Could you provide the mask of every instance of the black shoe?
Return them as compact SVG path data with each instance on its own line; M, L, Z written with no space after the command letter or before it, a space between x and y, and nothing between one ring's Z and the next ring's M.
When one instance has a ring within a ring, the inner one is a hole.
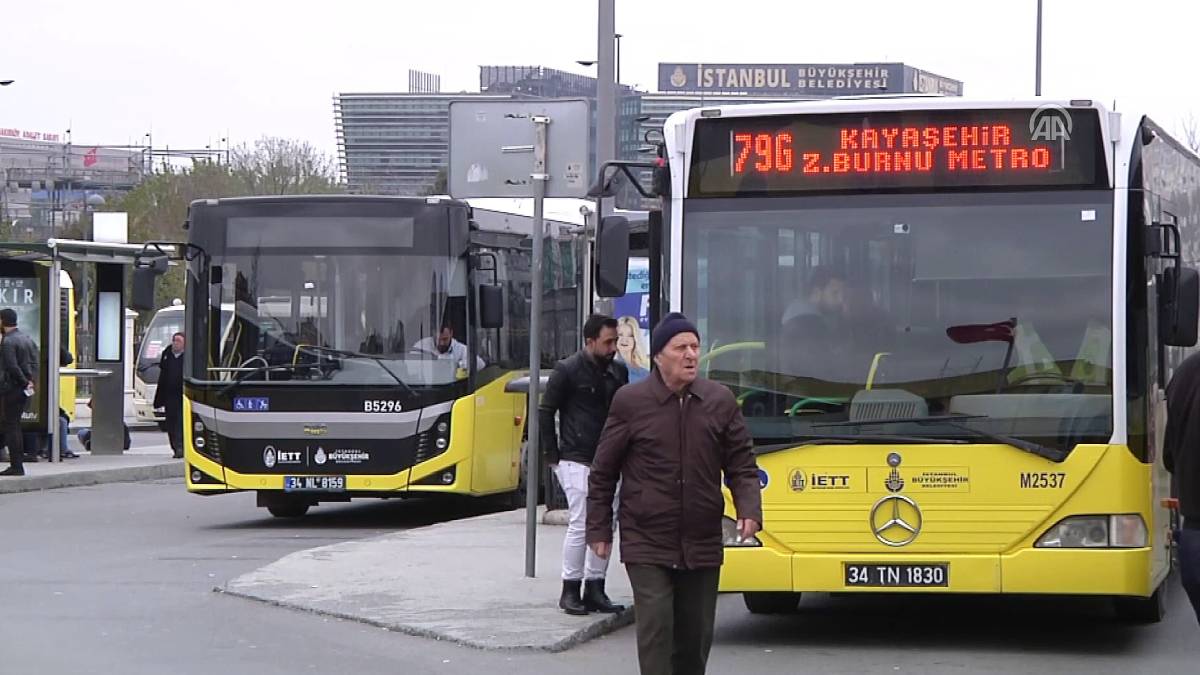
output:
M9 468L3 471L0 471L0 476L24 476L25 474L23 467L16 467L10 466Z
M584 605L581 599L581 580L563 580L562 594L559 603L559 607L567 614L580 616L588 614L588 610Z
M37 455L27 455L29 454L23 456L23 463L36 463L40 460Z
M587 610L603 613L618 613L624 610L625 606L612 603L605 593L605 579L585 580L583 587L582 602Z
M60 457L66 459L74 459L79 458L79 455L69 450L62 450Z
M178 449L180 450L173 450L172 458L183 458L184 454L182 449Z

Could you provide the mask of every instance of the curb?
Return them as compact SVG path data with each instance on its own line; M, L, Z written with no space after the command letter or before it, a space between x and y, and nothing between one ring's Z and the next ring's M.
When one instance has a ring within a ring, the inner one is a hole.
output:
M171 462L154 465L78 471L46 476L27 476L14 480L4 479L0 480L0 494L8 494L74 487L79 487L110 483L135 482L173 478L180 478L184 476L184 461Z
M508 646L499 646L480 641L451 636L432 629L378 620L343 612L331 611L264 597L218 585L211 590L216 593L263 603L267 605L355 622L410 636L432 639L486 651L524 651L560 653L634 623L635 617L632 606L617 614L607 615L604 619L591 623L568 636L549 644Z

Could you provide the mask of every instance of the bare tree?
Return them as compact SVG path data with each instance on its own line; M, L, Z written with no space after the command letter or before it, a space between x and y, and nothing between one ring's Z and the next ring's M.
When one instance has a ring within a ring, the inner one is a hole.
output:
M234 151L231 163L233 172L252 194L274 195L327 193L340 192L341 188L336 181L336 170L332 160L317 150L307 142L273 137L265 137L255 142L253 148L243 145Z
M1193 152L1200 153L1200 124L1194 112L1189 112L1180 122L1183 137L1186 144Z

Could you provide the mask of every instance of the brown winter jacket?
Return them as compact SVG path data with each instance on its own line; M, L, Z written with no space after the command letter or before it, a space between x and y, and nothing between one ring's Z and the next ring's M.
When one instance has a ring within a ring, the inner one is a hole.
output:
M749 432L732 393L722 385L698 378L689 388L684 399L668 389L657 371L642 381L619 389L613 400L590 472L587 510L587 542L612 542L613 535L611 506L618 478L623 479L618 510L621 536L621 560L627 564L649 564L685 569L720 567L723 561L721 518L723 514L722 471L730 485L738 518L750 518L762 524L760 485Z

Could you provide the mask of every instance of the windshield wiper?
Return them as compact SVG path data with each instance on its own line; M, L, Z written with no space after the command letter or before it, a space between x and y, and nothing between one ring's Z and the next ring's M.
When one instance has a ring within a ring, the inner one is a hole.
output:
M811 445L832 444L845 445L872 442L895 443L948 444L961 444L966 442L958 439L935 438L905 435L885 434L806 434L794 436L789 442L764 445L756 445L754 449L755 454L761 455L788 449Z
M894 418L875 420L858 420L812 425L816 427L862 426L878 424L911 423L921 425L942 424L965 431L977 437L1007 445L1057 463L1063 462L1069 453L1065 451L1022 439L965 425L960 421L972 419L987 419L987 415L944 415L940 416Z
M304 345L298 349L311 349L317 351L347 358L353 358L370 360L379 366L404 390L407 395L416 397L416 395L411 386L404 382L391 368L386 365L381 357L373 355L323 346L309 345Z
M248 379L259 374L275 371L294 371L301 368L308 368L315 367L311 364L278 364L261 366L238 373L234 380L220 390L219 395L226 396Z

